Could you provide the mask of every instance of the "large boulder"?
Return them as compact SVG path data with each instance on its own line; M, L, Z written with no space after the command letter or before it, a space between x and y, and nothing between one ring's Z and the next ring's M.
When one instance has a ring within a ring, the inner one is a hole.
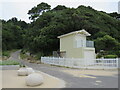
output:
M40 74L37 73L33 73L29 75L26 77L26 85L29 86L38 86L42 84L43 82L43 76Z

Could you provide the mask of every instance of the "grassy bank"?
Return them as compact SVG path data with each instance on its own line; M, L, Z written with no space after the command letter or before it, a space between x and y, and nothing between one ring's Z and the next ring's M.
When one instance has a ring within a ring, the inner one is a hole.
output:
M12 60L6 60L4 61L0 61L0 65L20 65L20 63L16 61Z
M38 54L33 54L35 55L32 54L31 56L29 52L26 52L22 50L20 53L20 57L22 60L26 60L30 63L35 63L40 64L41 62Z
M14 50L2 51L2 53L3 61L5 58L5 60L9 58L12 52L14 52L18 50L19 49L12 49Z
M20 53L20 57L21 59L25 59L29 57L27 54Z

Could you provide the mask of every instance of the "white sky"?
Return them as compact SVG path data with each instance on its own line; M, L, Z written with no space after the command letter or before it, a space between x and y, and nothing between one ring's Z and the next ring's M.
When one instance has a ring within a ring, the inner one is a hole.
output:
M114 12L118 12L118 1L120 0L0 0L0 19L2 19L7 20L12 18L13 17L17 17L19 19L23 20L27 22L30 22L29 17L28 13L27 15L28 10L29 10L33 7L42 2L45 2L49 4L53 8L58 5L64 5L68 7L73 7L75 8L79 6L80 5L90 6L97 10L102 11L109 12L107 13Z

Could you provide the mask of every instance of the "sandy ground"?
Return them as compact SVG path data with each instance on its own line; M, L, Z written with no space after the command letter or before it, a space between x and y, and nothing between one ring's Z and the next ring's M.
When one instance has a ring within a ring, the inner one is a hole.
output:
M61 70L64 72L72 75L77 77L81 77L85 78L83 77L88 78L97 78L93 76L113 76L118 74L118 71L116 70L109 70L111 71L107 70Z
M26 76L17 76L17 70L3 70L2 73L2 84L3 88L61 88L65 87L65 82L64 81L49 75L42 72L37 71L36 73L39 73L43 75L44 79L44 83L39 86L34 87L26 86L25 80Z
M2 70L0 69L0 90L2 89ZM1 68L1 67L0 67Z
M0 90L2 89L2 67L0 67ZM0 62L2 60L0 56Z

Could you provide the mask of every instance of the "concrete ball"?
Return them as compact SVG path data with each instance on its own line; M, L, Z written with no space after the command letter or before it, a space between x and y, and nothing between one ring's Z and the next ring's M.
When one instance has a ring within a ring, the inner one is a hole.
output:
M35 73L33 73L29 75L26 77L26 85L29 86L37 86L42 84L43 82L43 76L41 74Z
M20 68L17 73L18 73L19 76L24 76L28 75L27 70L26 68Z
M28 75L34 73L34 70L31 68L25 68L27 69L27 73Z

